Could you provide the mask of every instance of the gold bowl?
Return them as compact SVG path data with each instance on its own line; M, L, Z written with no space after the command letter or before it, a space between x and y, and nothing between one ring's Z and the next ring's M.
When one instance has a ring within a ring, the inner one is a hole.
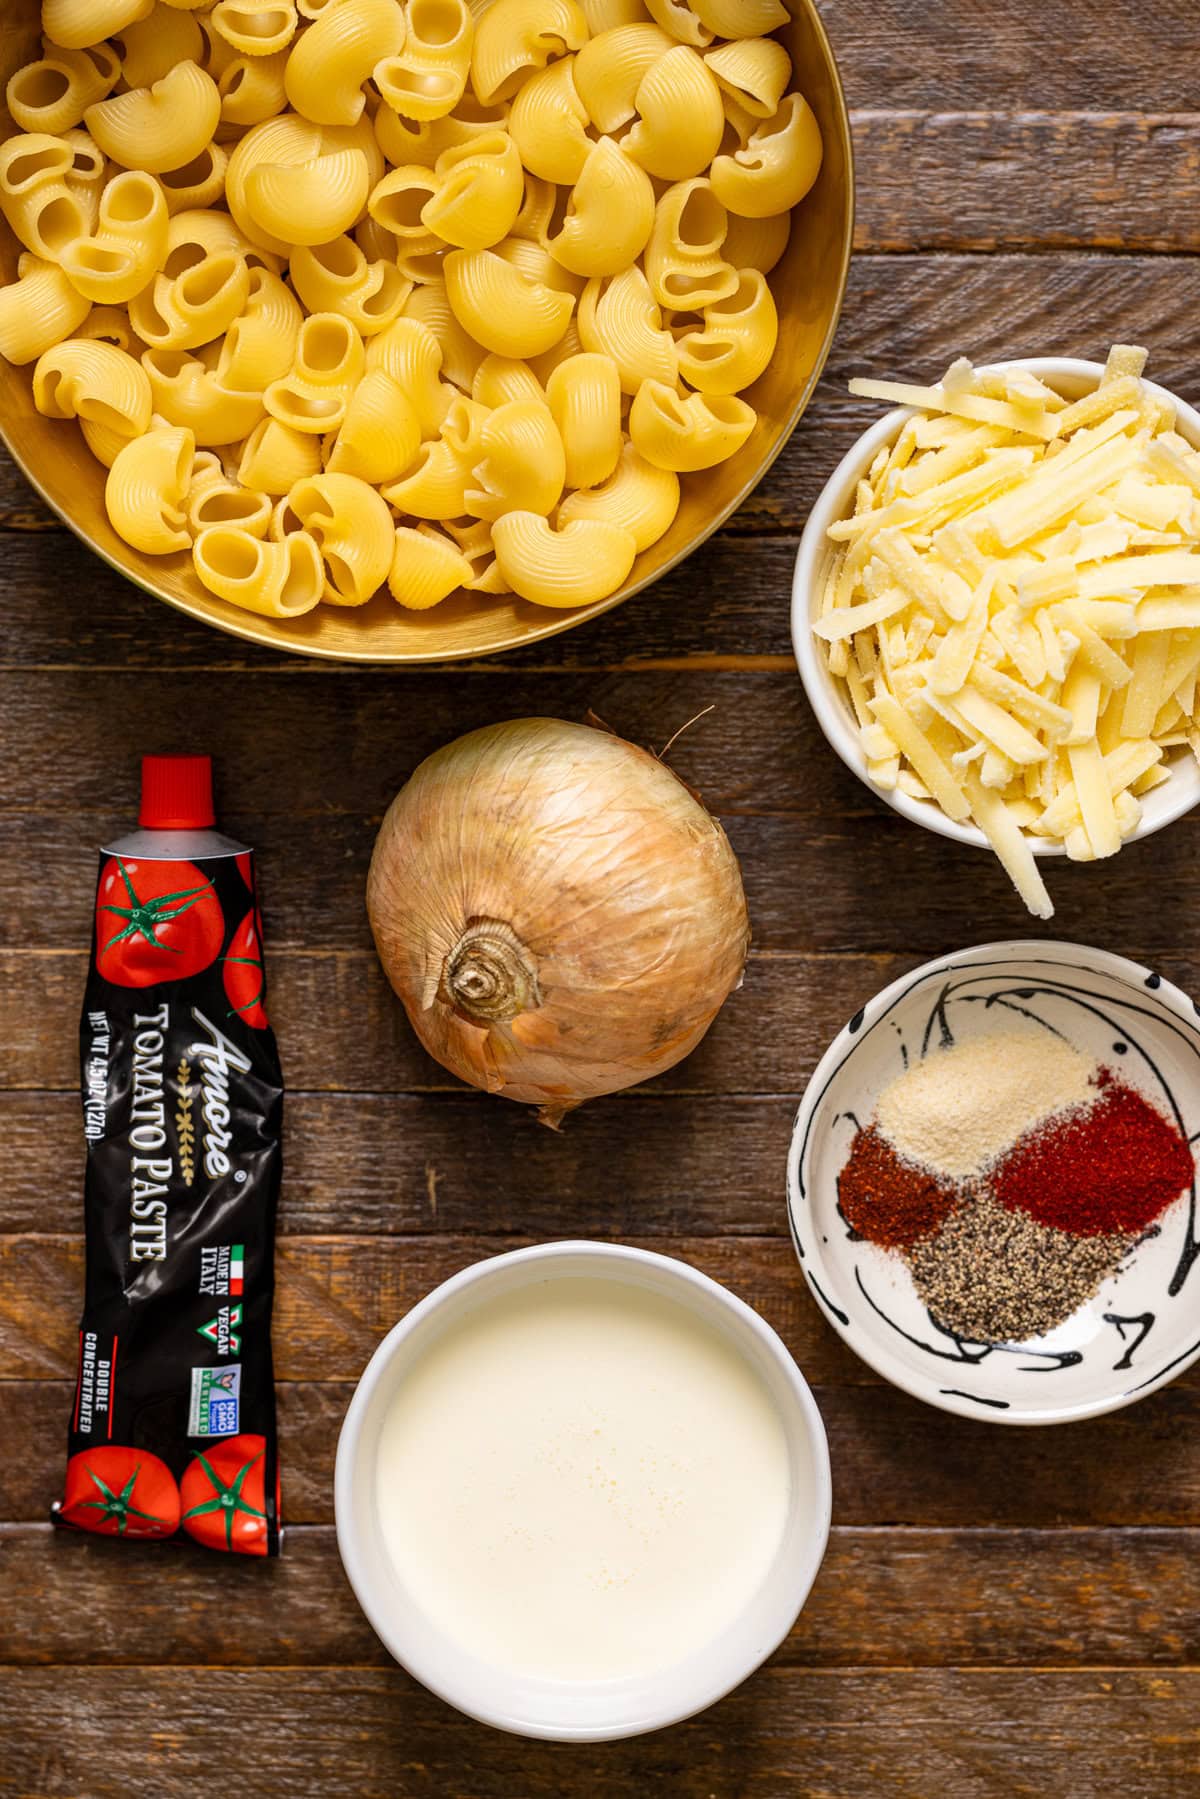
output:
M241 610L210 595L195 576L187 554L152 559L127 546L111 527L104 506L105 469L93 459L74 423L43 418L32 405L31 370L0 362L0 435L29 482L72 530L113 568L168 604L225 632L293 654L368 663L415 663L473 658L544 639L584 623L628 599L671 569L708 537L744 500L779 453L808 403L833 338L846 282L853 228L853 177L849 120L835 60L813 0L787 0L794 18L780 34L794 60L794 82L814 109L824 140L824 162L814 187L796 210L788 251L770 278L780 314L780 341L770 367L745 396L758 412L758 424L739 453L721 466L682 479L683 496L677 518L661 540L639 556L626 583L606 599L568 612L542 608L509 596L481 596L461 592L427 612L406 612L384 591L362 608L323 606L296 619L266 619ZM0 21L0 87L19 66L41 55L39 0L3 0ZM0 219L0 281L14 280L20 245ZM0 137L15 130L7 112L0 108Z

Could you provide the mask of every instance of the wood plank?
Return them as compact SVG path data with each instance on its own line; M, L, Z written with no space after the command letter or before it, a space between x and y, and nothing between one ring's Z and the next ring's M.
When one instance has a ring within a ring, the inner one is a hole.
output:
M834 1477L834 1519L839 1525L958 1528L1200 1527L1200 1377L1193 1371L1162 1391L1119 1412L1057 1430L1022 1430L944 1414L882 1383L817 1318L798 1294L791 1318L780 1304L766 1309L809 1378L827 1430ZM0 1521L43 1521L60 1487L73 1384L68 1380L18 1380L0 1383L6 1429L23 1453L0 1461ZM284 1509L289 1524L331 1524L333 1469L337 1438L354 1383L329 1379L318 1379L278 1382ZM362 1350L346 1354L336 1340L346 1329L340 1317L331 1334L333 1365L344 1364L356 1379L390 1316L365 1330ZM274 1341L284 1368L297 1362L297 1349L279 1326ZM315 1343L307 1356L310 1372L319 1358ZM730 1284L748 1297L752 1287L735 1279Z
M695 670L561 674L549 685L544 674L520 671L499 682L486 673L420 672L407 679L349 681L326 665L314 666L299 696L294 676L273 667L256 672L253 708L245 707L246 673L162 672L150 683L143 674L108 672L98 697L96 675L87 669L0 671L0 765L6 768L5 803L10 812L70 812L65 838L90 852L103 839L84 812L118 821L136 811L139 756L147 745L177 742L181 720L200 720L217 753L217 807L252 815L306 816L320 828L338 812L377 821L417 764L466 728L544 714L582 723L591 711L632 742L660 751L681 727L669 763L717 814L798 811L810 817L862 807L861 785L832 759L793 666L777 672ZM830 782L814 780L813 763L826 764ZM303 708L303 740L297 741L297 704Z
M526 1218L521 1235L500 1235L500 1213L488 1194L488 1233L392 1238L351 1236L281 1239L277 1249L276 1370L280 1380L356 1380L381 1337L422 1296L453 1273L480 1259L544 1237L587 1234L585 1224L550 1231ZM645 1217L602 1225L591 1234L637 1242L686 1260L736 1290L780 1331L813 1379L873 1379L827 1328L805 1290L790 1241L783 1237L741 1239L699 1236L695 1212L689 1213L691 1234L647 1231ZM77 1320L83 1289L82 1238L26 1235L0 1238L0 1380L74 1376L77 1353ZM776 1190L776 1225L782 1226Z
M1152 111L1191 110L1196 99L1190 64L1200 45L1193 0L1162 0L1150 9L1137 0L1042 0L1042 4L1014 4L1012 0L926 0L918 7L905 0L820 0L820 11L837 55L851 107L993 107L1069 109L1085 105L1099 112L1135 105Z
M743 985L731 997L701 1045L685 1061L647 1085L647 1091L662 1093L797 1093L833 1034L874 993L914 965L903 955L792 956L752 952ZM270 949L270 1008L291 1091L462 1092L460 1083L422 1050L372 951ZM0 951L0 1089L76 1091L79 1079L77 1029L88 951ZM1200 985L1200 956L1164 959L1160 968L1168 978Z
M562 1746L504 1737L468 1723L397 1669L259 1670L22 1669L7 1673L0 1781L26 1799L88 1794L89 1799L190 1799L232 1768L243 1799L309 1799L352 1792L359 1799L502 1799L662 1792L676 1799L711 1799L714 1794L763 1799L802 1794L827 1799L918 1799L952 1791L958 1799L1044 1799L1049 1790L1087 1799L1124 1791L1144 1799L1178 1799L1192 1788L1200 1738L1200 1673L1193 1670L972 1670L900 1671L791 1669L771 1666L712 1710L674 1729L619 1744ZM1053 1768L1070 1789L1047 1779Z
M888 109L856 111L853 118L857 187L855 246L862 251L991 250L1102 247L1131 251L1186 252L1195 242L1200 226L1200 121L1195 112L1001 111L892 110ZM1008 83L994 97L1009 102ZM1141 97L1127 89L1125 105Z
M1200 1534L1195 1530L958 1531L835 1527L812 1596L775 1660L775 1666L856 1667L1018 1666L1051 1662L1060 1667L1167 1665L1200 1660ZM182 1542L146 1549L84 1536L66 1538L48 1525L0 1526L0 1610L7 1624L0 1655L5 1665L250 1666L387 1665L387 1653L358 1609L341 1568L331 1527L290 1527L281 1560L264 1567L239 1558L219 1559ZM23 1601L32 1591L40 1597L36 1610Z
M821 816L728 814L724 821L742 868L756 948L768 952L908 954L913 964L974 939L1046 935L1029 916L994 858L908 823L858 783L827 749L811 770L814 790L827 796ZM371 949L362 893L379 816L257 814L231 810L225 821L231 833L260 848L269 956L278 949ZM1179 955L1196 943L1197 916L1190 893L1200 847L1200 815L1194 812L1164 831L1128 847L1104 867L1054 860L1047 874L1056 909L1052 932L1090 942L1099 934L1116 950L1136 956ZM117 835L129 819L125 808L86 818L10 813L0 818L0 867L28 872L10 885L6 909L7 941L41 950L77 949L89 930L88 909L95 882L94 843ZM205 736L220 757L225 725L215 719ZM306 779L298 756L297 786Z
M536 646L485 665L499 675L514 667L596 667L701 657L788 657L787 602L794 548L760 541L764 531L797 530L825 479L854 437L879 409L848 402L843 391L849 375L871 372L934 378L959 352L984 357L1055 352L1102 356L1113 337L1134 338L1151 348L1155 377L1194 398L1200 387L1200 361L1192 325L1200 304L1200 266L1194 258L1048 253L1044 255L856 257L846 307L825 379L801 428L734 524L676 573L624 608L546 646ZM15 531L3 544L9 587L4 662L24 666L292 668L312 674L314 663L291 663L172 613L114 575L73 540L55 533L27 538ZM28 506L28 489L11 470L0 485L0 515ZM346 668L341 675L363 686L372 676ZM756 536L748 549L741 532Z

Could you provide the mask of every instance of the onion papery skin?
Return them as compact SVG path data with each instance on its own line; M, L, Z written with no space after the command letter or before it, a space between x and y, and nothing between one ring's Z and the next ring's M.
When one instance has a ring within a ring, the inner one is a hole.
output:
M377 838L368 878L367 907L380 961L425 1049L441 1064L475 1087L539 1108L551 1126L584 1100L635 1085L676 1064L696 1045L743 974L751 929L737 860L723 830L686 786L655 756L599 728L534 717L482 728L442 748L421 764L390 806Z

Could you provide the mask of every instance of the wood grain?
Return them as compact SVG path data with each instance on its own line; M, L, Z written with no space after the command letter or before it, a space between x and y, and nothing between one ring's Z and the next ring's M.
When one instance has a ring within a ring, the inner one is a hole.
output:
M1192 0L1160 0L1151 8L1136 0L971 0L925 0L916 7L907 0L819 0L819 9L838 56L847 97L852 107L935 108L1000 107L1107 111L1135 105L1151 113L1194 108L1195 90L1190 64L1200 46L1200 29ZM1060 153L1046 171L1053 181L1070 180L1069 158Z
M1194 1373L1125 1411L1053 1431L1023 1430L942 1414L883 1384L828 1331L818 1332L817 1319L793 1326L782 1309L765 1313L781 1330L811 1381L827 1430L834 1473L834 1517L839 1524L876 1527L1007 1528L1111 1527L1115 1530L1200 1526L1200 1381ZM68 1381L22 1380L0 1383L6 1427L28 1449L0 1464L0 1521L43 1521L62 1484L66 1423L74 1389ZM337 1438L354 1383L320 1378L279 1383L285 1518L298 1525L332 1522L332 1475ZM382 1327L368 1332L352 1373L357 1376ZM289 1341L280 1331L276 1350L290 1354ZM331 1337L348 1328L338 1319ZM332 1355L345 1355L334 1340Z
M822 816L728 814L724 821L741 865L757 949L765 952L907 954L914 964L970 941L1041 935L992 856L911 826L870 793L823 750L812 781L830 797ZM371 949L363 899L366 871L380 815L261 815L230 809L224 819L231 833L260 849L269 949ZM1159 960L1191 939L1192 883L1200 840L1200 815L1192 813L1165 831L1129 846L1104 866L1053 861L1047 878L1056 907L1053 933L1087 942L1100 933L1115 951ZM0 865L32 871L10 891L5 917L12 936L38 949L74 949L89 936L97 841L112 840L127 825L132 798L131 768L119 776L131 797L122 810L93 815L8 814L0 819ZM219 757L227 724L217 718L205 732Z
M1192 1670L813 1670L770 1667L708 1713L672 1730L622 1744L567 1747L512 1739L471 1727L396 1669L342 1668L323 1670L64 1669L12 1671L6 1678L8 1726L0 1753L0 1791L37 1799L192 1799L232 1769L242 1799L312 1799L351 1792L358 1799L559 1799L560 1795L670 1794L671 1799L780 1799L781 1795L819 1795L823 1799L923 1799L952 1792L959 1799L1046 1799L1046 1768L1069 1770L1070 1799L1110 1799L1112 1793L1186 1795L1200 1754L1200 1674Z
M1060 1667L1162 1665L1200 1660L1200 1531L1179 1529L1127 1531L1116 1538L1102 1530L885 1530L836 1527L810 1600L774 1661L776 1666L849 1667L1009 1666L1051 1662ZM328 1527L289 1527L281 1560L269 1565L205 1555L184 1541L151 1549L58 1534L47 1525L0 1526L0 1612L6 1619L6 1659L12 1664L294 1666L349 1664L387 1666L387 1653L359 1610L340 1567L334 1531ZM21 1601L23 1595L39 1584L43 1603L36 1614Z
M646 1091L714 1095L724 1092L794 1093L807 1078L829 1038L874 993L914 965L903 955L814 956L752 952L742 987L731 996L714 1027L691 1057L648 1084ZM462 1092L461 1084L422 1050L370 949L292 950L270 946L270 1013L285 1059L289 1091ZM0 1020L0 1090L77 1089L79 1076L76 1032L89 952L0 950L0 987L7 999ZM1161 962L1161 973L1186 984L1200 980L1200 961L1178 956Z
M1173 253L1189 250L1200 229L1200 119L1194 111L1171 113L1104 112L1076 110L1031 112L912 110L868 110L852 114L857 188L855 244L865 251L983 250L1082 247ZM1049 165L1057 171L1053 182L1045 178Z

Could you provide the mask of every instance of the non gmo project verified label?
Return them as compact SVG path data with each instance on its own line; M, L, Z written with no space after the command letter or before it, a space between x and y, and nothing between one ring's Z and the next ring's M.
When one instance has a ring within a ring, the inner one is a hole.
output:
M234 1363L222 1368L198 1367L192 1368L188 1428L188 1435L195 1437L214 1437L236 1434L239 1429L241 1364Z
M242 1304L238 1303L233 1305L224 1305L219 1308L216 1316L196 1329L200 1335L215 1346L219 1355L240 1354L241 1344Z

